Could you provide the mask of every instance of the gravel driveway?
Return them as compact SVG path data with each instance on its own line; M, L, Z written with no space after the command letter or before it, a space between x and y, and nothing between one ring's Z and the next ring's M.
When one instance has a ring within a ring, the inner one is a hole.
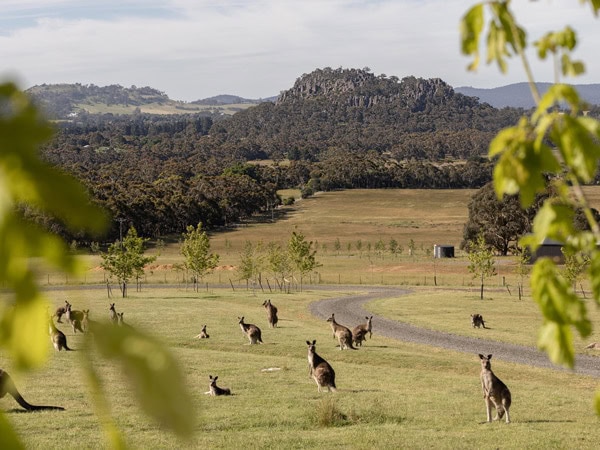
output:
M363 308L364 303L377 299L392 297L397 297L410 293L407 289L391 287L362 287L347 287L357 292L363 289L364 293L351 295L314 302L310 306L311 313L319 318L326 319L334 312L338 322L344 324L353 324L364 323L366 315L373 315L373 329L375 334L403 341L428 345L473 354L493 354L494 358L515 363L566 371L570 370L554 365L545 354L536 348L462 336L420 328L374 315ZM600 378L600 357L577 355L573 372Z

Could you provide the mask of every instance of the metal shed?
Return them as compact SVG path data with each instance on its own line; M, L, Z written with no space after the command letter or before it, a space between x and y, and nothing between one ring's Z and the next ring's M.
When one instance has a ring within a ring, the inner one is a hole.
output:
M538 258L543 257L548 257L552 259L555 263L562 264L564 263L564 255L562 251L562 247L564 246L564 242L557 241L552 239L546 238L538 248L530 256L529 262L533 264Z
M440 245L436 244L435 246L434 244L434 258L453 258L455 255L454 250L454 246L450 245Z

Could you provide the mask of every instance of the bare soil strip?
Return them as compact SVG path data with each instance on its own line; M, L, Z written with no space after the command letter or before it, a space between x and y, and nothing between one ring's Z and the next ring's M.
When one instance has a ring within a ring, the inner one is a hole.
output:
M466 353L479 354L493 354L495 359L521 364L558 370L571 371L554 364L548 359L547 355L536 348L462 336L416 327L408 324L387 319L383 317L374 315L363 308L364 303L381 298L400 296L410 293L409 289L371 286L365 293L357 294L314 302L310 306L311 314L326 320L334 312L337 321L351 328L360 323L364 323L366 315L373 315L373 333L401 341L428 345ZM600 358L586 355L577 355L573 372L600 378ZM365 286L353 289L362 290ZM349 290L353 288L348 286Z

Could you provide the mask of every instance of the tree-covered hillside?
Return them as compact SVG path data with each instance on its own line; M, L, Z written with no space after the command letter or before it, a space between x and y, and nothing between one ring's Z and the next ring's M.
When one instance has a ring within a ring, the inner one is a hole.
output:
M238 113L229 120L216 124L211 133L249 159L258 157L316 161L324 158L328 150L339 149L346 151L374 151L380 154L386 153L394 160L416 159L434 161L464 159L484 155L491 137L499 129L515 122L522 112L515 109L499 110L485 104L480 104L476 99L455 93L451 86L439 79L419 79L411 76L398 81L398 77L377 76L366 70L325 68L304 75L297 80L292 88L281 93L276 103L265 103Z
M491 179L492 163L485 157L490 139L500 129L516 122L522 111L508 108L499 110L456 92L442 80L376 76L368 70L325 68L301 76L290 90L282 92L276 102L262 103L228 117L200 114L154 115L137 112L127 115L80 113L70 120L58 122L58 134L43 150L46 159L73 174L87 185L94 200L106 208L115 218L124 219L144 237L183 232L187 226L202 223L206 229L232 224L262 212L271 212L281 201L275 191L285 188L300 188L305 196L320 190L364 188L479 188ZM49 227L64 234L60 224L40 216ZM118 235L118 223L113 221L112 237ZM148 95L161 96L157 91L148 91ZM85 236L66 236L81 239Z

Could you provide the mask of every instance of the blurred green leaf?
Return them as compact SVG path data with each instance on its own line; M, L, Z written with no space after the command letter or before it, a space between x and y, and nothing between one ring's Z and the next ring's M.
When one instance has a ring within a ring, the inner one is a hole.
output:
M500 156L494 168L494 186L499 199L505 194L520 194L520 200L523 207L531 206L537 192L541 192L545 189L546 183L545 173L550 173L560 170L560 166L551 150L543 143L534 141L534 134L531 126L524 117L517 126L504 129L499 132L490 144L489 157Z
M195 423L195 416L190 394L188 394L184 378L176 361L165 347L156 339L130 327L116 327L112 324L102 323L97 323L93 329L95 345L104 357L118 361L123 369L135 392L142 409L161 424L183 437L190 437Z
M574 212L569 206L554 202L552 198L545 201L534 218L533 225L533 233L541 240L547 237L554 239L560 242L566 242L569 237L575 233L573 224L574 216Z
M592 253L589 269L588 269L590 276L591 288L593 297L597 305L600 306L600 276L596 275L600 273L600 251L596 251Z
M10 450L19 450L25 448L14 431L11 426L6 419L3 413L0 410L0 448Z
M585 305L575 294L570 283L559 273L555 264L547 258L542 258L534 264L531 277L532 294L544 317L544 322L538 338L538 345L547 352L554 363L573 367L574 359L573 341L570 326L575 326L582 338L590 335L592 327L588 317Z
M540 328L538 334L538 347L546 352L553 363L566 366L573 369L574 361L574 351L572 334L569 326L563 325L554 322L546 321Z
M460 28L461 50L465 55L474 55L474 60L469 66L468 70L476 70L479 63L479 40L483 27L484 22L483 13L483 4L477 4L470 9L463 17L460 22Z

